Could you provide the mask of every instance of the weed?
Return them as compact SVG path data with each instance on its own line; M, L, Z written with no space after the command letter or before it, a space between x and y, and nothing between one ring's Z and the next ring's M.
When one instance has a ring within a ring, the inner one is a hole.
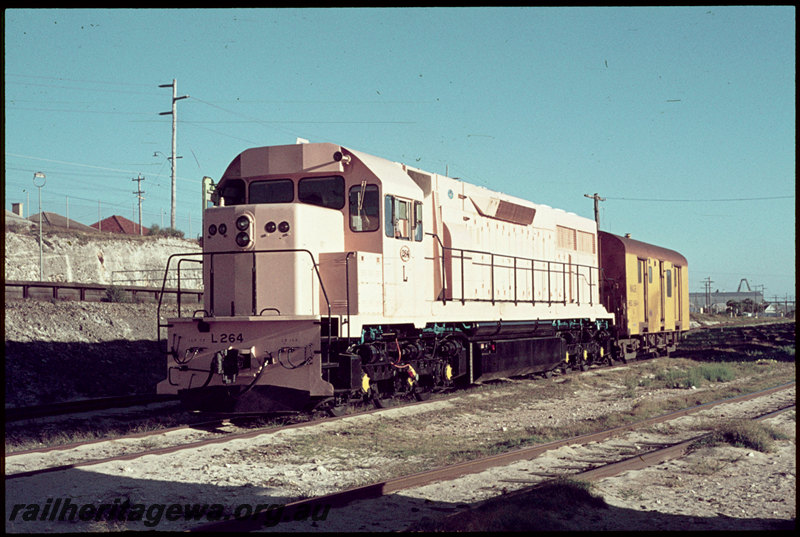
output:
M625 398L634 398L636 393L636 388L640 386L639 378L635 375L626 375L623 381L624 387L625 385L625 390L622 395Z
M727 364L714 363L712 364L703 364L691 368L687 370L676 368L672 368L656 372L655 379L661 383L667 388L689 388L701 386L705 381L714 382L725 382L733 380L737 376L734 368Z
M789 438L782 433L763 423L750 420L743 419L730 421L716 427L711 434L695 442L690 447L691 451L704 447L711 447L725 443L737 447L742 447L767 453L773 451L773 441Z
M711 382L727 382L736 378L736 373L728 364L703 364L693 369L702 378Z
M656 373L655 379L663 384L664 387L671 388L687 388L691 386L687 384L688 379L685 371L678 369L668 369L666 370L662 370Z
M112 285L106 289L106 295L105 302L122 303L127 303L131 301L127 294L124 290L119 287Z

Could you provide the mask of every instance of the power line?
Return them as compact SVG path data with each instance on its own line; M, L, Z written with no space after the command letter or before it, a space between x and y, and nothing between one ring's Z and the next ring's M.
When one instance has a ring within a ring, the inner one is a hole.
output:
M612 200L637 201L658 202L727 202L750 201L785 199L795 199L794 194L789 196L752 197L750 198L730 198L708 199L669 199L647 198L608 197L605 199Z
M75 79L38 75L27 75L11 73L6 73L6 77L15 77L48 80L52 80L70 82L93 83L97 84L126 86L137 87L152 87L151 84L144 83L122 82L103 80L101 81L97 80Z
M4 153L7 157L9 156L54 163L87 168L117 172L128 175L135 173L139 173L138 171L106 167L67 161L58 160L12 153ZM187 181L196 181L196 179L178 176L175 178Z

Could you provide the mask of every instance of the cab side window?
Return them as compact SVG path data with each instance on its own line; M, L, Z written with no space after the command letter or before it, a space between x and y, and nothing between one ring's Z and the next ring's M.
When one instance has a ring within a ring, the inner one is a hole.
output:
M231 206L245 203L245 182L241 179L231 179L222 183L219 189L220 195L224 206Z
M377 185L363 185L351 187L349 194L349 223L351 231L360 232L374 231L380 228L379 202L379 193Z
M422 214L422 203L409 200L404 200L390 195L386 195L384 204L385 214L385 233L387 237L392 237L405 240L411 240L412 236L417 241L421 241L423 237Z

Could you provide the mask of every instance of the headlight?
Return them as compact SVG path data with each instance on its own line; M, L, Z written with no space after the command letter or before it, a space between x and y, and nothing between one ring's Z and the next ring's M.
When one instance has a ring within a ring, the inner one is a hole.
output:
M244 247L248 245L250 243L250 239L249 235L245 232L241 232L239 233L238 233L235 240L237 245L240 247Z
M265 230L267 233L271 233L275 232L277 227L275 223L272 220L265 225Z
M218 230L220 234L225 235L227 231L227 227L226 224L223 223L218 226Z
M289 223L285 221L282 221L278 226L278 230L283 233L285 233L289 231L290 227Z
M208 228L208 232L211 237L217 233L217 227L215 224L211 224Z
M248 229L250 224L250 219L246 216L240 216L236 221L236 228L240 231L244 231Z

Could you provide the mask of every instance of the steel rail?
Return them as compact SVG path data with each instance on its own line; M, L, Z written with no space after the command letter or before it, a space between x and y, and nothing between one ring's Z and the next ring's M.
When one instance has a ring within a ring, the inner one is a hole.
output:
M588 480L597 480L617 475L625 471L638 470L672 459L680 457L689 450L691 445L701 439L709 437L712 433L705 433L694 438L646 453L578 473L573 476ZM769 412L752 419L757 421L769 418L791 409L797 408L794 404L775 411Z

